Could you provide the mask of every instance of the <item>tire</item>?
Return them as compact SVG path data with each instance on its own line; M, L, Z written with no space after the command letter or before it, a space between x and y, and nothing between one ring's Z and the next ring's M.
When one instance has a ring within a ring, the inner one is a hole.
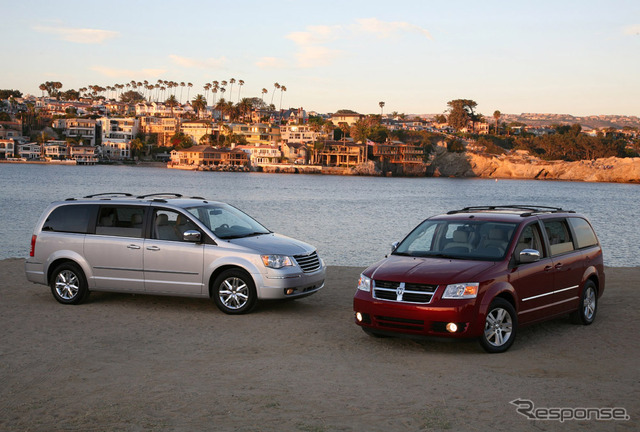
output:
M213 285L211 294L218 308L223 312L227 314L242 314L250 312L255 306L257 301L257 296L254 282L250 275L244 271L235 269L231 269L223 272L216 278Z
M81 303L86 300L89 295L88 287L85 275L79 266L72 262L66 262L56 267L52 274L50 281L50 287L54 298L60 303L70 305L76 305Z
M577 310L571 314L572 321L577 324L588 325L592 324L596 317L598 300L597 295L597 289L595 284L592 280L588 280L585 284L580 301L579 305Z
M508 350L515 340L517 327L517 315L513 306L507 300L500 298L495 298L487 311L483 332L480 338L480 343L484 350L489 353L500 353Z

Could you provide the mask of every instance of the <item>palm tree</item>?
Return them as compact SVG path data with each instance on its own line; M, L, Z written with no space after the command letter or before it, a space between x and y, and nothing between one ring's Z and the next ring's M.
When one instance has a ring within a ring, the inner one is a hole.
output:
M193 86L193 85L190 81L187 85L188 89L187 100L189 100L189 96L190 88L194 87Z
M264 103L264 94L268 93L268 90L265 88L263 88L261 92L262 94L262 100Z
M207 104L205 98L202 94L198 94L191 104L194 110L195 110L199 118L200 116L201 111L205 109Z
M180 82L181 89L180 98L180 103L182 103L182 98L183 90L185 86L185 82Z
M380 100L379 105L381 109L381 119L382 121L383 111L383 107L385 106L385 102Z
M499 120L501 116L501 112L499 110L495 110L497 111L494 111L493 116L495 120L496 123L495 128L495 132L497 136L498 134L498 126Z
M47 86L43 83L41 84L40 84L39 88L42 92L42 96L44 99L44 91L48 90L47 89Z
M275 84L274 82L274 93L273 91L272 96L270 104L271 106L273 103L273 96L275 95L275 91L280 88L280 84L276 82Z
M232 97L232 91L233 85L236 81L235 78L231 78L229 81L230 87L230 93L229 98L231 101Z
M175 116L174 115L174 109L179 103L175 97L174 95L170 95L168 99L165 101L165 105L170 107L171 109L171 117Z
M241 78L238 82L239 89L238 92L238 104L240 101L240 97L241 89L244 84L244 82Z
M280 105L279 112L280 110L280 123L282 119L282 102L283 92L286 92L286 86L282 85L280 88L281 92Z
M207 83L203 86L203 88L205 92L205 98L208 105L208 93L211 88L211 84Z

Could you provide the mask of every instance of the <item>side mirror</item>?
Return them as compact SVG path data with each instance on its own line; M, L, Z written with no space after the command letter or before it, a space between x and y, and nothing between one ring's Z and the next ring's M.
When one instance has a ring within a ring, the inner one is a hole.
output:
M538 261L541 257L541 253L537 250L533 249L525 249L520 252L520 253L518 258L520 263L524 264Z
M400 242L396 241L397 242L393 242L391 246L392 246L391 251L392 254L397 248Z
M195 230L188 230L183 233L183 240L187 242L200 243L201 241L201 234L199 231Z

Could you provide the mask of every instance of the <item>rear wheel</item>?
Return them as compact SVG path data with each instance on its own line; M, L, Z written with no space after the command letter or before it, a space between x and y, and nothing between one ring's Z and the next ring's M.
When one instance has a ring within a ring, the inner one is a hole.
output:
M257 301L257 296L255 286L253 280L249 274L241 270L231 269L223 272L215 279L212 291L212 296L216 304L221 311L227 314L242 314L250 312L254 307Z
M585 284L585 285L578 309L571 315L573 321L578 324L589 325L593 323L595 319L597 311L597 291L595 283L589 279Z
M54 297L57 301L63 304L80 304L88 297L89 293L86 278L83 272L77 264L71 262L67 262L57 266L52 274L50 284L51 290Z
M483 333L480 338L480 343L485 350L490 353L500 353L508 350L515 340L517 325L517 316L514 308L509 302L501 298L496 298L491 304L487 313Z

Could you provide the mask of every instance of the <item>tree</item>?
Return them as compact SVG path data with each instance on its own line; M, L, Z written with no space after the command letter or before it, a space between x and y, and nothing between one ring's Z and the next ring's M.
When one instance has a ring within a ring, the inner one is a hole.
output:
M439 124L443 124L447 123L447 119L445 115L441 114L435 116L434 121Z
M4 90L0 90L0 99L8 99L12 97L16 98L20 98L22 97L22 93L20 91L16 90L2 89Z
M181 132L177 132L170 138L170 142L173 147L177 149L189 148L193 146L193 141L191 137Z
M368 138L369 127L365 119L360 119L352 125L349 130L351 136L355 142L360 142L366 145L367 136Z
M145 99L143 95L139 92L134 90L130 90L125 92L120 95L120 101L127 103L136 103L145 101Z
M281 119L282 113L282 100L283 92L286 92L287 89L286 86L282 85L280 88L281 92L280 105L279 112L280 110L280 123L282 119L282 117Z
M495 132L497 136L498 134L499 120L501 116L501 112L499 110L495 110L493 114L493 118L495 119Z
M198 94L194 100L192 102L192 106L193 108L196 112L199 118L202 110L206 109L206 100L202 94Z
M66 91L61 93L61 96L63 100L74 101L79 100L80 96L80 92L76 90L72 89Z
M264 87L261 91L261 95L263 96L261 98L264 102L264 94L268 93L268 90L265 88Z
M132 140L130 144L131 148L131 153L133 157L135 157L140 155L144 147L144 145L143 141L139 138L136 138Z
M458 130L465 128L470 121L476 121L476 116L474 110L477 105L476 101L463 99L448 101L449 111L448 124L455 129Z
M238 102L239 104L240 100L241 89L245 82L241 79L239 81L238 79L238 84L239 88L238 93Z
M273 98L275 94L275 91L280 88L280 84L276 82L275 84L274 82L274 91L273 91L270 103L270 105L273 105Z
M179 105L179 103L177 99L176 99L174 95L170 95L168 99L165 101L165 105L170 107L171 111L171 117L175 116L174 115L174 108Z
M383 115L383 107L385 106L385 102L384 101L380 101L379 104L379 105L381 109L381 118Z

